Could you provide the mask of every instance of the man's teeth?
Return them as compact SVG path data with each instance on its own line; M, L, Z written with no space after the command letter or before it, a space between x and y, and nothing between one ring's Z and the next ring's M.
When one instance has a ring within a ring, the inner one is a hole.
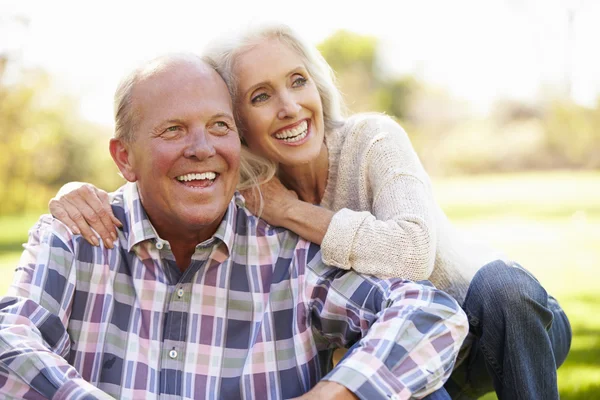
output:
M192 173L180 176L179 175L176 179L179 181L184 181L186 182L196 180L207 180L205 179L211 180L211 181L215 179L217 174L214 172L205 172L203 173Z
M308 124L306 120L305 120L295 127L291 129L280 132L274 135L276 138L287 142L295 142L303 139L306 137L307 133Z

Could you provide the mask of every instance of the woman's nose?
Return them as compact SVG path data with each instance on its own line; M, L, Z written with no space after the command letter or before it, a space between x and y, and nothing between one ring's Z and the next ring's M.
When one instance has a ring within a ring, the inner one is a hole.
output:
M280 97L280 109L278 112L278 118L282 119L291 118L295 118L299 113L301 107L296 98L292 94L286 93Z

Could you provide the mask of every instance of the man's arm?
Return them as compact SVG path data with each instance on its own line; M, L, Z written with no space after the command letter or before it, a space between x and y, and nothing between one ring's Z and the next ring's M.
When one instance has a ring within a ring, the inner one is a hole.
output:
M51 216L43 216L30 231L29 239L16 270L15 277L6 297L0 299L0 392L7 397L22 398L83 399L113 399L82 379L81 375L65 360L70 351L70 339L66 329L70 315L76 279L75 270L74 244L71 234L61 223L53 222Z
M450 296L426 284L420 284L399 279L383 280L325 266L321 261L319 252L309 251L313 256L306 266L306 292L314 325L327 340L340 346L347 346L358 340L357 344L346 356L324 379L344 386L361 399L393 398L401 399L424 396L440 388L449 377L461 345L468 332L468 324L464 312Z

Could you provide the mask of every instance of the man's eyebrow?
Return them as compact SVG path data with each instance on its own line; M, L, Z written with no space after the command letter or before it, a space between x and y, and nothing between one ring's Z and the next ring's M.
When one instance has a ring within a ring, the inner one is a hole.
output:
M167 125L173 125L171 124L179 125L183 125L184 123L184 121L180 119L168 119L170 120L165 120L158 123L152 128L153 131L157 131L161 129Z
M169 119L171 120L167 120L160 123L159 126L167 124L182 124L183 122L183 120L179 119Z
M233 120L234 119L232 114L223 112L219 113L218 113L212 116L211 119L226 118Z

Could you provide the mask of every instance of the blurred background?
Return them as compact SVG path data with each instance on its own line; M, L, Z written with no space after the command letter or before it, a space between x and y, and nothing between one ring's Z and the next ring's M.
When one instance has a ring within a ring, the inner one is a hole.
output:
M0 0L0 275L0 295L6 291L29 228L46 209L47 203L62 184L75 180L91 182L109 191L123 184L106 148L112 133L112 95L121 76L140 63L161 54L176 51L200 51L211 38L248 25L268 21L286 22L318 46L335 71L351 111L380 111L396 117L405 128L431 176L438 201L458 227L497 246L536 274L548 291L557 297L570 317L574 333L570 356L558 372L562 399L600 399L600 83L600 2L593 0L453 0L393 1L371 0L367 2L306 0L297 4L278 1L231 2L226 0L211 3L172 0L159 7L140 1L101 2Z

